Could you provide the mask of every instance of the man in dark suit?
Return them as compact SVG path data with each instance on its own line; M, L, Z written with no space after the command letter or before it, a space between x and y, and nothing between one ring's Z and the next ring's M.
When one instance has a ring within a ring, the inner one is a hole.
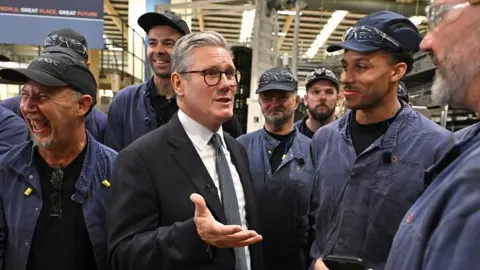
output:
M113 270L182 269L205 269L262 270L262 256L259 242L263 238L256 231L258 227L247 156L240 144L222 130L222 123L232 118L234 96L237 90L239 75L234 66L228 44L222 36L215 32L207 32L186 35L177 42L172 55L172 84L176 93L179 110L168 123L138 139L120 152L113 172L108 221L109 241L108 256Z

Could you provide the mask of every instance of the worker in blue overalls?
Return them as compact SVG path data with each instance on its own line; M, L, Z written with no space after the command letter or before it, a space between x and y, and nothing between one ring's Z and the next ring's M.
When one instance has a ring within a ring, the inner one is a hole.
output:
M312 173L313 167L309 154L310 139L299 132L294 125L294 114L299 104L297 93L298 84L290 70L283 68L273 68L266 71L261 75L257 92L262 112L265 118L265 126L261 129L239 137L238 140L247 150L255 195L262 229L265 270L302 270L307 268L308 252L311 243L311 232L313 220L314 203L310 202L313 183Z

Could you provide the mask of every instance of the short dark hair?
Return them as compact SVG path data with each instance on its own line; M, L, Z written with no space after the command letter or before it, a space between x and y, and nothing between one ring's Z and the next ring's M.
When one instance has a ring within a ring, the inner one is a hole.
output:
M412 53L406 52L388 52L391 54L392 58L392 64L405 63L406 63L407 67L407 68L406 72L404 76L411 72L413 68L413 65L414 61Z

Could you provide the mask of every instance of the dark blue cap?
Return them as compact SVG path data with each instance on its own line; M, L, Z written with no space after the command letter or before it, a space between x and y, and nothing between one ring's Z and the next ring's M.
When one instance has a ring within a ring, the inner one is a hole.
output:
M144 31L148 34L149 30L155 26L159 25L163 25L171 27L180 33L182 36L190 33L190 29L185 21L174 13L167 11L162 14L154 12L150 12L146 13L139 17L137 21L140 26L144 29Z
M288 91L297 91L298 87L298 83L290 69L286 68L275 67L270 69L266 71L260 76L259 85L258 89L256 91L257 94L262 92L275 90Z
M417 27L407 18L397 13L389 11L381 11L368 15L361 19L350 29L345 33L343 42L328 47L326 51L331 52L343 49L349 50L362 53L372 52L380 49L397 52L403 52L414 53L418 51L423 37L418 31Z

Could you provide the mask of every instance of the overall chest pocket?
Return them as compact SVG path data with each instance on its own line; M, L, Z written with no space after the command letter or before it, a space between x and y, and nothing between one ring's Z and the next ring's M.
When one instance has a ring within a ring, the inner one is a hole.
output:
M377 172L370 186L372 191L369 209L369 222L368 235L364 247L365 251L374 252L381 257L387 257L395 234L404 216L423 191L423 181L424 169L422 165L417 163L401 160L392 160L392 163L383 165Z

